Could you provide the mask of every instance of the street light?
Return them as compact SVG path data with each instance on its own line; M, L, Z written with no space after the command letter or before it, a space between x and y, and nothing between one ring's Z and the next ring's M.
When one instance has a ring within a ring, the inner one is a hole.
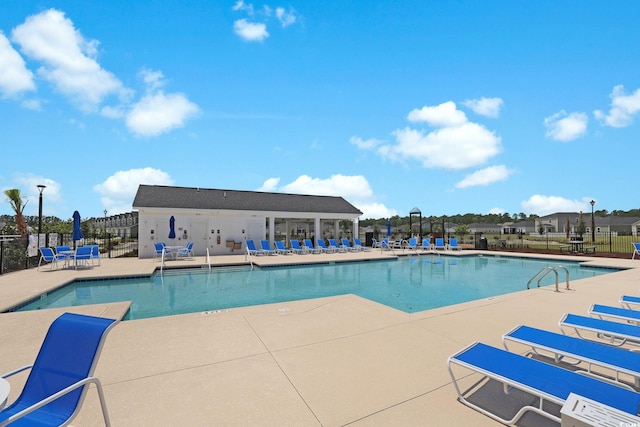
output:
M592 208L591 219L591 237L592 243L595 242L595 229L594 210L594 206L596 202L593 200L591 200L590 203Z
M43 192L46 187L45 185L39 184L41 185L37 185L37 186L39 193L39 212L38 233L38 240L40 239L40 235L42 231L42 221L43 199Z

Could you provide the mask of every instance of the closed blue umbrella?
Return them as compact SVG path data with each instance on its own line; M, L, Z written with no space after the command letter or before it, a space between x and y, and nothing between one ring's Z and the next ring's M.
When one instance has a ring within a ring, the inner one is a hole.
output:
M391 236L392 232L391 234L391 222L389 219L387 222L387 229L386 234L387 236Z
M176 235L175 234L175 220L174 216L171 216L169 220L170 231L169 232L168 238L171 239L175 239Z
M73 216L73 238L74 242L83 239L84 236L81 229L81 220L80 215L78 211L74 211Z

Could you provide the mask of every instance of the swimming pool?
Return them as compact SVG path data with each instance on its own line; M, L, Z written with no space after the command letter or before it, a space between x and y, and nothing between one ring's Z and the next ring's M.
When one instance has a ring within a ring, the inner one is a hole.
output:
M409 313L495 296L526 289L527 282L543 268L557 266L559 261L492 256L423 256L419 257L406 257L396 260L338 263L289 267L215 269L211 271L201 269L169 270L149 277L92 281L77 281L50 293L22 307L18 311L122 301L133 301L126 319L137 319L195 312L199 312L347 294L354 294ZM618 271L613 269L582 267L577 263L561 263L569 271L571 281ZM555 275L551 275L541 282L542 286L555 283ZM560 270L560 284L564 287L565 272ZM531 286L537 286L537 279Z

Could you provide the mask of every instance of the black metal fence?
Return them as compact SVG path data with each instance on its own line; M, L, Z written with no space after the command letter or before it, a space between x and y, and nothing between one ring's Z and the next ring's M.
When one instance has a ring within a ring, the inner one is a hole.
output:
M77 242L73 241L72 234L61 234L51 233L43 236L44 240L44 246L68 246L72 248L83 245L98 245L101 256L106 258L127 257L138 257L138 243L137 239L125 239L115 236L100 234L95 234L91 236L86 236L81 240ZM39 252L34 256L29 256L29 239L25 236L8 240L0 240L0 274L37 267L40 256Z

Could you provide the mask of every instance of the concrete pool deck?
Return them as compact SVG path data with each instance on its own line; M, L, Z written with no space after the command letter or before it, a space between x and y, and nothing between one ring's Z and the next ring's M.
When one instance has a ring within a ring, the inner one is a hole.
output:
M640 295L640 260L543 255L538 257L587 262L598 266L629 268L617 273L571 282L572 290L566 291L561 275L561 292L555 292L551 286L523 291L493 298L409 314L351 295L121 322L108 335L96 372L103 385L112 426L214 425L243 426L323 426L454 425L493 426L500 424L459 403L446 366L447 357L476 340L501 347L501 335L520 323L559 332L557 323L564 312L585 314L592 303L616 305L621 294ZM127 311L127 302L25 312L0 314L0 373L32 363L50 322L64 311L119 318ZM103 259L101 265L90 269L48 271L48 267L0 275L0 312L79 277L102 277L151 274L160 264L152 259ZM270 264L323 262L389 257L389 253L372 251L364 253L254 257L255 263ZM103 426L97 394L92 388L74 422L75 426ZM244 255L212 256L213 264L245 263ZM10 404L17 396L27 375L21 374L11 380ZM200 266L206 261L198 256L192 260L169 262L169 266ZM468 255L476 251L452 252L453 256Z

